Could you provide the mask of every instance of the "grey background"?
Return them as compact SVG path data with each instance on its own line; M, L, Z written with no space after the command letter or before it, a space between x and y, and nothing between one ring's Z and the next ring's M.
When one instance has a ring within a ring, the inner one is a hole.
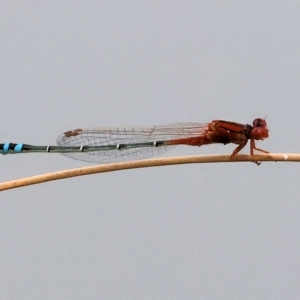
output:
M300 2L294 1L0 1L1 38L1 142L19 142L44 145L55 144L56 137L64 131L81 127L147 125L181 122L206 122L219 118L250 124L255 117L267 117L270 133L270 138L257 145L273 152L299 152L300 41L299 36L300 20L299 16ZM259 167L251 163L176 166L116 172L76 178L7 191L0 194L0 299L297 299L300 294L300 236L299 165L295 163L264 163ZM26 154L1 157L0 182L38 174L89 165L57 154ZM212 145L199 148L179 147L166 155L231 153L235 145ZM242 152L248 153L249 146Z

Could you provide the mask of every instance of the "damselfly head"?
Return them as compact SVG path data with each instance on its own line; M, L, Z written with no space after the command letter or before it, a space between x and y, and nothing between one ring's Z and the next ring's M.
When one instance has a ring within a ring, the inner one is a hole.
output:
M253 128L251 132L251 138L255 139L256 140L263 140L263 139L268 137L269 136L268 131L267 124L265 120L265 119L258 118L253 121Z

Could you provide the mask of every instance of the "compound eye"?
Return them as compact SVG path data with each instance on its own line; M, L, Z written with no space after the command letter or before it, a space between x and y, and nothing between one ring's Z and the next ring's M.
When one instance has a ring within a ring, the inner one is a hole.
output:
M253 123L253 127L260 127L262 128L267 127L266 121L264 119L258 118L254 120Z

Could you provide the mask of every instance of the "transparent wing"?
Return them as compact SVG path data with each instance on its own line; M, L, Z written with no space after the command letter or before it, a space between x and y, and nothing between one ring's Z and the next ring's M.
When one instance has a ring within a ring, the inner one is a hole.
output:
M105 128L83 129L77 129L63 134L58 137L57 142L58 146L83 146L88 145L99 146L125 144L128 145L138 143L143 143L159 141L171 141L179 138L188 137L197 137L203 135L208 124L192 123L178 123L169 125L155 126L116 128ZM89 162L102 163L108 163L144 159L158 155L173 148L175 146L163 146L157 147L146 145L142 147L120 150L116 149L112 150L104 150L92 152L80 153L63 153L61 154L71 158Z

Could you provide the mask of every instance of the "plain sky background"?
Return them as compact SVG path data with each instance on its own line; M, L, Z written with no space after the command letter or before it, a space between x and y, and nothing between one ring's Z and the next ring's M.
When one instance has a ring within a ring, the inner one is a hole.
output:
M300 1L29 1L2 1L0 6L1 41L0 45L1 75L1 142L20 142L41 145L55 144L57 136L63 132L80 127L146 125L182 122L207 122L217 118L251 124L254 118L267 116L270 138L256 145L272 152L299 152L300 104ZM114 172L58 181L7 191L0 193L0 299L298 299L300 295L300 226L299 165L295 163L264 163L258 167L252 162L177 166ZM25 154L1 156L0 182L28 176L89 165L57 154ZM178 147L165 155L175 155L231 153L235 145L214 145L199 147ZM242 152L249 153L249 145Z

